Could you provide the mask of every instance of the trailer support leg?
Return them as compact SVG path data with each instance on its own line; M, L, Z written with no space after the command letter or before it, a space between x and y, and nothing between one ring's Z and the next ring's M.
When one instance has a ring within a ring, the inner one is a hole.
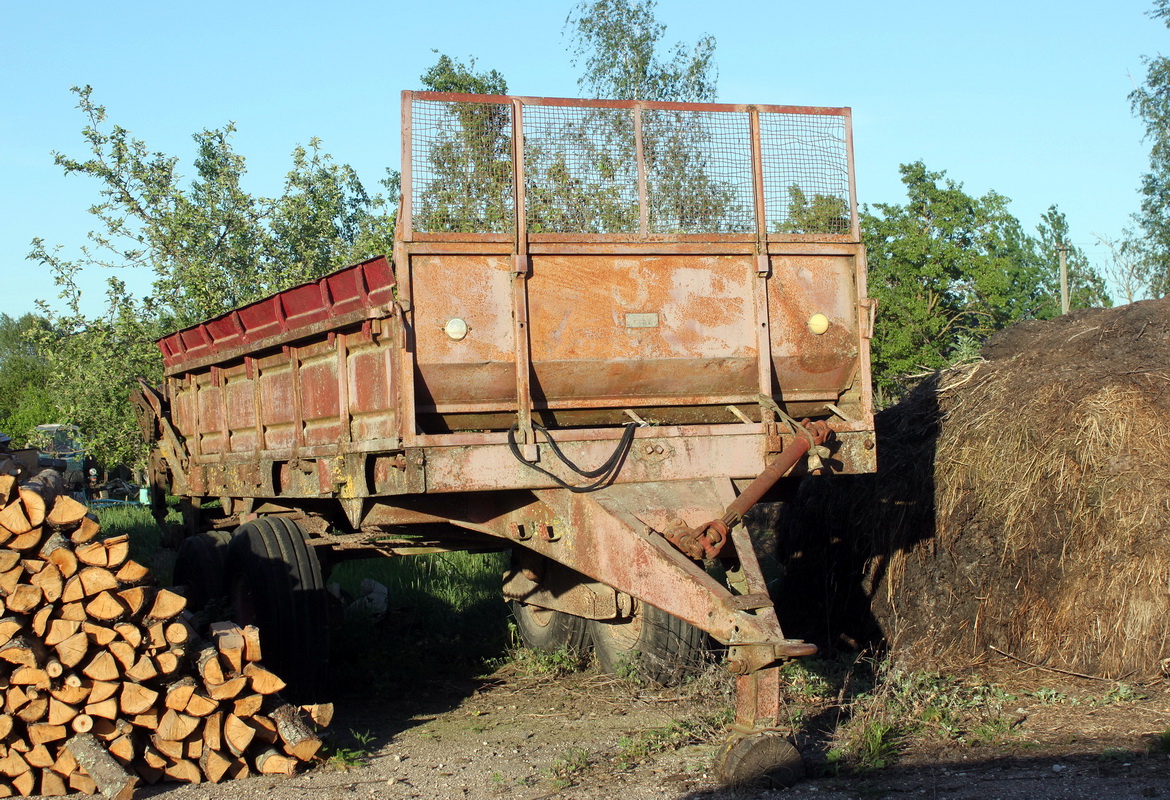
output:
M804 776L804 763L798 751L778 728L780 720L780 667L768 667L737 677L736 706L736 719L729 736L720 750L716 760L717 771L721 780L729 785L755 789L788 787Z

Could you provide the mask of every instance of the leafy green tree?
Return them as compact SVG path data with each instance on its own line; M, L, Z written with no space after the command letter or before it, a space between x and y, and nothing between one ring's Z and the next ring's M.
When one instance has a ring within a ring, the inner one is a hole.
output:
M1084 252L1070 241L1069 227L1065 215L1054 204L1041 217L1041 221L1037 228L1037 249L1043 276L1043 285L1047 298L1035 315L1040 318L1056 317L1061 311L1059 246L1066 247L1066 265L1068 274L1070 309L1112 306L1112 300L1107 291L1105 279L1093 268Z
M773 224L779 232L805 234L835 234L848 233L850 229L850 211L847 201L841 197L816 193L810 200L799 185L793 184L788 188L789 200L787 219Z
M232 147L233 124L196 133L197 153L190 182L180 174L178 159L155 151L120 126L108 123L105 108L95 103L89 86L73 89L86 122L82 133L87 152L81 159L57 153L54 160L66 172L96 179L100 200L89 209L98 222L77 258L69 259L36 238L29 257L51 268L66 310L49 313L50 329L40 335L39 345L51 370L47 386L63 415L55 421L77 424L99 458L109 463L134 463L144 452L127 398L139 375L155 382L161 378L161 358L152 341L157 337L380 252L387 252L394 224L387 197L368 195L353 170L322 153L318 139L296 149L282 193L274 199L251 194L241 186L247 163ZM154 277L151 291L141 298L131 297L121 279L108 280L106 311L96 317L82 313L77 277L85 270L110 267L148 269ZM398 179L392 172L383 185L396 192Z
M692 48L679 41L662 54L659 49L667 27L655 18L656 0L595 0L578 4L566 20L574 66L584 69L577 83L588 96L616 99L684 102L712 102L716 99L717 67L714 58L716 44L713 36L703 35Z
M37 348L36 339L49 331L49 322L43 317L29 313L17 319L4 314L0 318L0 432L9 435L17 447L24 446L35 426L54 422L58 412L50 394L44 389L49 376L48 367Z
M415 124L415 135L429 136L426 173L414 176L421 189L414 212L414 226L419 230L431 232L509 232L514 224L514 203L512 183L511 120L510 107L497 103L446 103L438 111L440 121L428 124L420 120ZM435 91L490 95L507 93L507 83L498 71L475 72L475 59L466 64L441 53L437 62L419 77L425 88Z
M899 167L908 197L906 204L878 204L862 213L863 239L868 249L869 293L880 302L879 326L873 341L873 365L876 383L889 398L900 393L906 375L947 365L958 352L968 352L992 332L1020 319L1049 317L1059 313L1059 288L1053 300L1054 241L1068 241L1068 227L1063 215L1053 206L1042 218L1039 240L1027 235L1018 220L1007 210L1008 199L994 192L974 198L942 172L930 172L921 161ZM1077 304L1107 304L1102 281L1079 252L1072 248Z
M1129 95L1132 111L1145 123L1146 139L1150 141L1149 171L1142 176L1140 192L1142 196L1141 211L1137 219L1146 236L1145 248L1148 252L1148 267L1145 271L1146 289L1151 296L1160 296L1170 291L1170 58L1160 55L1144 59L1147 70L1145 82ZM1155 0L1149 15L1170 27L1170 0Z
M718 75L715 60L715 38L704 34L692 47L680 42L668 47L663 44L667 27L655 18L655 0L593 0L579 3L568 16L565 27L574 64L583 71L577 82L587 96L609 99L682 102L710 102L716 100ZM719 147L709 120L694 112L649 110L642 115L642 141L648 187L648 226L652 233L746 232L752 230L751 207L737 195L733 182L721 177L714 163ZM620 188L634 185L634 130L628 114L599 111L584 115L578 126L590 133L579 137L576 154L562 159L554 173L556 194L579 189L569 209L590 223L578 230L627 232L638 229L637 199ZM615 160L612 170L589 173L593 166L608 158ZM596 198L595 207L589 207L588 198ZM573 141L571 136L563 136L561 143Z

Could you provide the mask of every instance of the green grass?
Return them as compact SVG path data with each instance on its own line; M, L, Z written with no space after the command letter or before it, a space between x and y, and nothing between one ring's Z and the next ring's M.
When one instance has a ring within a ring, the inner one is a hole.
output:
M362 578L369 578L385 585L389 591L389 610L383 619L377 621L349 614L335 636L334 676L339 686L359 686L390 698L401 693L402 682L474 676L483 672L488 664L508 653L508 609L500 597L500 585L508 554L451 553L406 557L385 557L342 563L333 570L328 581L338 583L349 596L359 597Z
M151 569L156 579L164 586L170 583L173 554L160 548L164 532L145 506L128 505L124 506L112 506L96 510L95 514L102 530L102 539L122 535L129 535L131 546L130 557Z
M356 614L338 622L334 632L334 676L338 686L362 686L387 695L399 694L401 681L473 675L483 671L484 664L507 657L509 641L507 607L500 598L501 579L508 557L506 553L479 554L454 553L406 557L379 557L340 563L327 578L353 597L359 596L362 578L374 579L388 587L390 609L385 618L376 622ZM105 507L96 511L103 537L130 535L132 558L148 567L162 586L170 583L175 553L161 548L163 532L146 507L130 505Z

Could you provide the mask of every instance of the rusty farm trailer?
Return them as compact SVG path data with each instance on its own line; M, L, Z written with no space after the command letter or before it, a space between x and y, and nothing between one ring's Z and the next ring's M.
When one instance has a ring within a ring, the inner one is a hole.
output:
M225 572L237 612L261 621L266 649L298 686L311 687L321 663L305 650L324 620L321 565L342 556L512 549L514 556L503 586L525 639L536 646L594 643L604 666L638 652L652 677L665 679L707 633L728 647L728 665L738 676L736 722L721 767L732 780L788 763L795 757L778 726L779 663L816 648L784 637L741 516L777 483L811 471L868 472L875 466L869 359L874 303L868 299L856 208L849 109L595 101L404 92L402 102L402 193L392 260L374 258L164 337L165 385L137 398L155 446L156 483L184 499L189 527L181 566L195 589L225 585L207 555L226 551Z

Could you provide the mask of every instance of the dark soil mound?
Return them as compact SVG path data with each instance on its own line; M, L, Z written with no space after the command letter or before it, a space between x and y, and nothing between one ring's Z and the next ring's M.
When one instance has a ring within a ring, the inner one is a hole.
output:
M780 524L780 549L790 554L781 602L787 633L853 641L883 637L895 656L921 669L946 669L1004 653L1048 666L1112 677L1149 677L1161 673L1170 654L1170 302L1170 298L1109 309L1078 312L1053 321L1021 323L998 334L984 348L985 361L940 373L926 380L900 404L877 415L879 475L810 479Z

